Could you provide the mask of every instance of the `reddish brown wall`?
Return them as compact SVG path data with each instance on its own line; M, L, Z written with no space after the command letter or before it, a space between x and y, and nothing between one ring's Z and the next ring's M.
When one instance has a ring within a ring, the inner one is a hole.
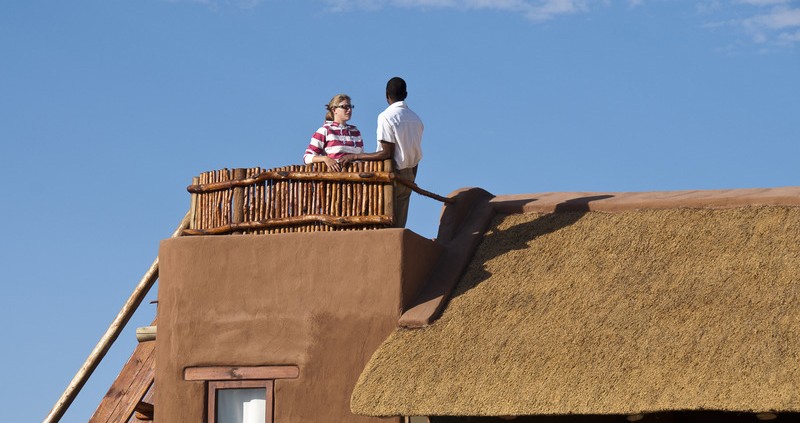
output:
M403 228L372 231L174 238L162 242L159 254L160 263L158 337L156 347L156 420L161 423L203 421L205 402L204 383L183 381L183 371L188 366L215 366L298 365L300 370L299 379L275 381L275 422L339 422L400 421L353 416L349 410L350 396L359 374L375 349L396 326L401 311L411 300L440 253L440 246Z

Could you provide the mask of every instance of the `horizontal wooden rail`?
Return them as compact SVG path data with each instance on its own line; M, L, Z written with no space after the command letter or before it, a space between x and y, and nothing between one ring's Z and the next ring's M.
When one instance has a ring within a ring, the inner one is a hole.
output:
M320 223L335 227L344 227L360 225L380 225L391 226L393 222L393 218L387 215L367 216L345 216L341 217L325 215L306 215L291 217L270 219L256 222L233 223L218 227L207 229L185 229L182 234L186 236L195 235L221 235L241 231L258 230L279 227L315 223Z
M281 171L264 171L255 177L245 179L203 184L191 185L186 188L191 193L204 193L224 190L236 187L243 187L270 180L322 181L329 182L354 182L377 183L386 183L391 182L394 178L394 174L387 172L303 172Z

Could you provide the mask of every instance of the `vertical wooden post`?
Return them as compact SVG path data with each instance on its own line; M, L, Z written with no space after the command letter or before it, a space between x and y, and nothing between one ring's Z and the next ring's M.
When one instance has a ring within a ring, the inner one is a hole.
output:
M197 206L198 208L198 193L191 193L190 209L190 213L189 228L192 229L197 229L198 227ZM200 182L200 177L192 177L192 185L198 185Z
M393 226L394 224L394 203L393 199L394 191L394 182L384 184L384 214L390 216ZM393 172L393 163L391 159L384 160L384 172Z
M233 190L232 210L231 223L237 224L244 222L244 187L235 187ZM232 180L244 180L247 175L247 170L242 168L238 168L233 170ZM243 231L235 231L234 234L241 234Z

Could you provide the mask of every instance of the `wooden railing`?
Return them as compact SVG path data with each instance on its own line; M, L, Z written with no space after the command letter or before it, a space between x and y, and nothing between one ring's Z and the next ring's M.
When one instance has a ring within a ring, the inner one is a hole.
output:
M260 168L236 169L225 169L203 173L187 189L192 194L191 219L189 229L184 230L184 235L212 235L238 233L262 234L269 233L304 232L385 228L393 225L393 187L396 177L391 168L391 160L375 162L355 162L350 164L341 172L329 172L323 163L264 170Z

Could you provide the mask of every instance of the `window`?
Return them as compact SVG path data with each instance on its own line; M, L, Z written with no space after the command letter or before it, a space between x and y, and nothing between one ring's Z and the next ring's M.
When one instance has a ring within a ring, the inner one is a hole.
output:
M184 369L184 379L188 381L205 381L207 385L207 423L273 423L274 393L274 379L293 379L299 377L299 370L297 366L278 366L232 367L217 366L213 367L193 367Z
M273 380L255 380L253 381L213 381L208 383L208 422L213 423L272 423L273 395Z

